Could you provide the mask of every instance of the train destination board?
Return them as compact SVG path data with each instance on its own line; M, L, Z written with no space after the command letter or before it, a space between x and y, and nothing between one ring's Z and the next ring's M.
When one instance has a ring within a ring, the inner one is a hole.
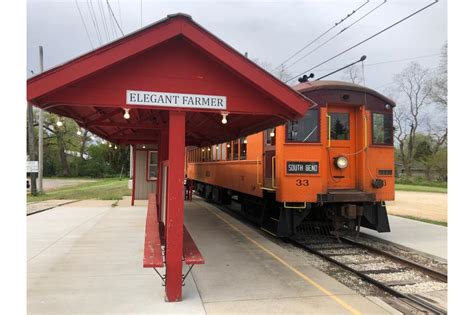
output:
M197 94L183 94L179 93L157 92L126 90L126 104L133 105L160 106L173 107L192 108L203 109L226 110L226 96L220 96Z
M287 174L318 174L319 172L319 162L312 162L292 161L287 161Z

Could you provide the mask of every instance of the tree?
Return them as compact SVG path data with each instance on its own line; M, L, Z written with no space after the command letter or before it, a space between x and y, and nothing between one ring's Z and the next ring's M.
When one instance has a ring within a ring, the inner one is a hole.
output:
M281 81L284 82L288 81L292 76L292 74L288 72L287 67L286 69L284 65L277 67L279 68L273 68L272 64L266 61L261 61L257 58L253 59L254 64L255 63L265 70L270 73Z
M430 96L432 101L437 104L441 105L443 107L447 107L448 100L447 97L447 43L441 48L441 60L434 77L432 81L432 87L433 85L432 91Z
M346 80L351 82L355 84L361 84L364 82L363 81L360 69L358 66L354 65L352 65L344 70L343 73L343 80Z
M394 78L395 81L401 94L401 102L396 108L394 116L395 132L395 136L398 141L401 160L407 176L411 176L411 171L413 163L416 145L416 133L422 121L422 113L427 103L432 90L429 70L421 67L418 63L412 62L398 74Z

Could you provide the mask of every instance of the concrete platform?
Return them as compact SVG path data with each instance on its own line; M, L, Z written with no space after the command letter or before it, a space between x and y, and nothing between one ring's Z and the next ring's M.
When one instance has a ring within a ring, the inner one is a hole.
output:
M361 232L384 240L410 248L447 261L447 227L404 218L396 216L389 215L389 220L391 229L391 233L379 233L375 231L363 228L361 228Z
M183 303L164 303L164 288L153 270L142 268L144 230L146 207L93 207L87 202L82 208L76 203L28 216L28 314L108 313L119 314L168 314L172 313L189 314L256 313L260 314L289 313L352 314L392 314L376 302L359 295L312 266L301 257L296 256L269 240L257 230L249 227L205 202L195 199L192 203L186 202L186 225L206 260L206 264L195 266L183 289Z

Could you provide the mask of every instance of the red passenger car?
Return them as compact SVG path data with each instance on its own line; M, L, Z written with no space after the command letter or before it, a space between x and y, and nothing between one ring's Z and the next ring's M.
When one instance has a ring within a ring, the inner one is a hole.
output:
M278 236L288 236L310 225L315 229L329 229L336 233L344 226L354 230L360 225L382 232L390 232L385 202L394 199L394 167L393 122L392 114L395 102L375 91L359 85L336 81L314 81L298 84L293 88L315 102L303 118L272 129L245 137L238 137L233 141L201 147L187 148L187 177L194 182L195 190L206 198L218 203L229 204L233 198L240 202L242 212L267 231Z

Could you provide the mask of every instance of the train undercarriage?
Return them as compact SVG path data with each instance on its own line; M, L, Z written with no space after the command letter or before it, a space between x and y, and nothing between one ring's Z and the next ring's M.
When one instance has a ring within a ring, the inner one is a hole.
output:
M234 202L240 205L240 211L245 217L261 227L265 231L277 237L288 237L297 233L339 236L342 233L349 232L358 234L361 226L381 232L390 232L386 208L383 202L371 201L372 196L355 191L339 191L317 196L317 203L283 203L275 201L275 192L265 192L262 198L203 183L195 182L194 187L196 192L202 197L211 202L226 205L230 205Z

